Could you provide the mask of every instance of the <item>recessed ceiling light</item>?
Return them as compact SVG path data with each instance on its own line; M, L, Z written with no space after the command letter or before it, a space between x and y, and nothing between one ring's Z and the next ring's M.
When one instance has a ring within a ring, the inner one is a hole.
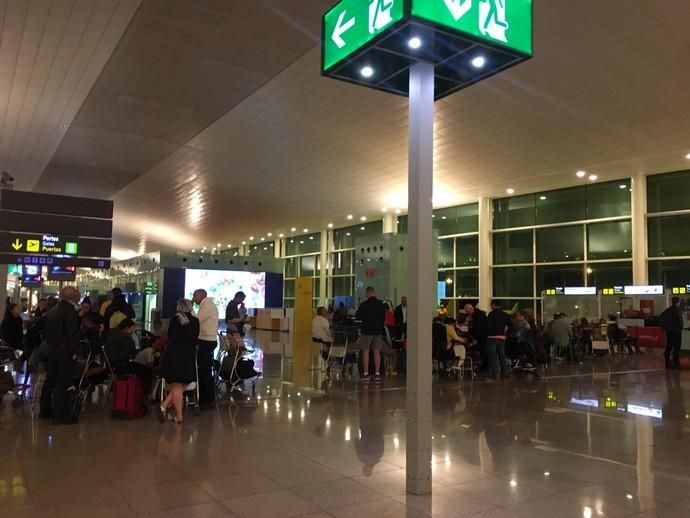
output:
M388 211L388 209L384 207L385 208L383 208L380 210L384 213L387 213Z
M202 249L202 251L206 251L207 249L208 248L204 246Z
M347 215L346 219L348 220L352 220L353 219L353 215L352 214L348 214L350 215Z
M507 194L511 195L515 193L515 190L513 188L509 188L506 190Z
M366 227L360 227L360 230L364 231L365 229L366 231Z
M474 58L473 58L471 62L472 66L476 68L482 68L484 67L486 63L486 59L482 56L478 56Z
M576 173L576 176L580 178L584 178L585 177L587 173L585 171L581 170Z
M686 159L690 159L690 154L689 152L686 156Z
M596 181L598 178L598 176L596 175L590 175L589 178L590 181Z
M308 228L304 228L303 231L305 233L309 232L309 229Z
M370 66L364 66L360 71L361 76L365 78L371 78L374 74L374 69Z
M363 216L359 219L364 222L365 221L367 221L367 217L365 216Z
M284 236L283 232L282 234L281 232L279 235L279 238L283 238Z
M422 44L422 40L418 37L413 37L408 41L408 45L411 49L415 49L415 50L420 48Z
M270 231L267 235L268 237L272 237L273 235Z
M547 197L545 196L540 196L540 200L545 201L543 200L547 200Z
M261 237L261 241L265 241L265 238L263 237Z
M620 184L622 185L619 185L619 189L626 189L627 187L628 186L624 184Z
M255 239L254 236L250 236L249 240L252 241Z
M333 228L334 226L334 224L332 223L328 223L327 227L329 228Z
M292 227L291 230L291 232L296 232L297 228L296 230L296 227Z
M402 210L400 209L396 209L395 213L397 214L401 214Z
M246 242L244 241L243 240L242 245L246 245Z
M194 253L197 251L194 249L192 249L191 252Z
M222 246L221 243L217 243L217 247L221 247Z

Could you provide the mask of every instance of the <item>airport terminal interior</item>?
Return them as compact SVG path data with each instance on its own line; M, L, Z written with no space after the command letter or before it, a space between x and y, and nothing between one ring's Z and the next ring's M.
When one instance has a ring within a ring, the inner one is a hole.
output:
M0 515L24 518L247 517L677 518L690 515L690 80L690 1L662 0L0 0L0 288Z

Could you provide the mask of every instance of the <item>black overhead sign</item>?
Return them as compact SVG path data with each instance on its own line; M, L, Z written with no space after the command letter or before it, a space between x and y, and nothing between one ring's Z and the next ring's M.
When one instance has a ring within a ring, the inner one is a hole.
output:
M113 202L111 201L8 190L0 190L0 264L13 264L60 266L75 266L99 268L108 268L110 264L112 237Z

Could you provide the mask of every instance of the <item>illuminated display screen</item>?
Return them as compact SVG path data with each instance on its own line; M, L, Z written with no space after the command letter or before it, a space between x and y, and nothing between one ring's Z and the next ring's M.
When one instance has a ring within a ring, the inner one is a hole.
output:
M624 291L625 295L663 295L664 291L664 287L659 285L654 286L625 286Z
M224 318L226 307L237 291L242 291L246 294L245 307L253 309L265 308L266 278L265 272L246 272L211 270L185 270L185 297L191 300L193 293L196 289L205 289L209 295L214 301L219 310L219 314Z

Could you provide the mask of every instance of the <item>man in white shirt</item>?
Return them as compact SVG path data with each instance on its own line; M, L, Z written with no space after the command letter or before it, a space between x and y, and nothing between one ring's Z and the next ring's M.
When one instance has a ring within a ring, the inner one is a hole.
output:
M314 342L330 345L334 341L330 327L330 322L327 316L329 311L324 307L318 307L317 313L312 322L312 337Z
M212 299L208 297L207 292L202 289L197 289L193 295L193 302L199 306L196 315L199 321L200 328L198 342L198 351L197 358L199 382L199 402L201 407L207 407L215 401L215 390L212 373L213 359L214 351L217 345L217 337L219 317L219 313L217 308Z

